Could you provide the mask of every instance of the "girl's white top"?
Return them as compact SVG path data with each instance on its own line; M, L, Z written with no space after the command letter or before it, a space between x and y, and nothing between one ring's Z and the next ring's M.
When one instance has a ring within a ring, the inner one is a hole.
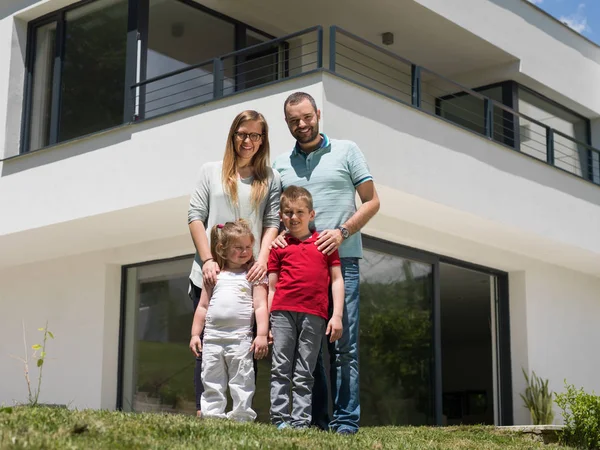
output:
M204 330L204 341L229 339L234 340L252 338L252 329L254 321L253 292L253 284L246 279L247 271L236 273L224 269L218 275L208 307Z

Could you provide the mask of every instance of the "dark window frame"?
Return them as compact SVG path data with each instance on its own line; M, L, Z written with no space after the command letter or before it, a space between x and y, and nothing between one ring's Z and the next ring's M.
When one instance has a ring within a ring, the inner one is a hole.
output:
M586 126L585 140L584 143L591 146L591 123L590 119L557 102L538 92L517 82L513 82L515 85L515 95L517 100L516 107L512 108L519 112L518 103L519 95L519 91L522 90L557 108L562 110L581 119L585 122Z
M535 97L584 121L586 125L585 139L584 143L591 146L591 123L590 119L553 100L538 92L513 80L507 80L482 86L472 89L473 91L478 92L497 87L502 87L502 103L506 106L518 112L519 112L519 92L524 91ZM507 135L503 137L502 142L494 141L502 144L519 151L520 149L520 120L518 114L515 118L510 112L503 110L503 126L506 131ZM466 92L462 91L457 93L435 98L435 115L444 118L441 114L442 102L449 99L470 95Z
M517 100L517 105L516 110L519 111L518 106L519 91L523 91L547 103L552 106L568 113L584 121L585 125L585 139L583 143L592 148L592 141L591 120L588 118L553 100L538 92L521 84L515 82L515 93ZM580 148L579 151L580 163L582 174L582 178L591 182L594 183L594 175L593 152L588 148ZM573 139L577 141L574 137Z
M21 122L19 154L25 154L50 147L64 141L58 141L58 132L60 113L60 98L63 66L64 32L66 21L66 13L92 3L98 0L82 0L75 3L53 11L29 22L27 30L27 44L25 60L25 68L23 104ZM31 150L30 145L33 99L33 90L34 70L36 58L37 29L54 21L57 25L55 40L55 47L53 77L51 88L50 138L48 143L35 150ZM133 107L130 100L130 86L135 83L137 64L137 42L145 33L145 37L142 41L140 60L141 80L145 80L147 45L147 40L149 13L149 0L127 0L128 5L125 72L125 90L123 104L123 119L121 125L130 122L133 116ZM272 35L233 18L190 0L175 0L234 25L234 42L237 50L244 48L237 45L244 45L247 31L251 31L265 37L268 41L276 38ZM286 53L288 47L286 42L283 46ZM74 139L85 137L86 133ZM288 76L286 70L284 76Z
M514 149L518 149L520 144L519 139L518 117L515 121L512 114L502 109L502 128L505 130L501 141L494 140L494 141ZM498 82L471 89L476 92L479 92L498 87L502 87L502 103L512 109L517 110L518 104L518 99L515 95L516 91L516 83L510 79L505 81ZM454 94L436 97L435 102L435 115L453 123L450 119L447 119L442 116L442 102L444 101L462 97L470 94L467 92L462 91Z
M432 364L434 403L433 408L436 425L442 425L442 395L441 312L440 285L440 263L445 263L495 276L497 280L497 303L496 314L498 326L497 330L498 370L499 405L497 405L499 412L499 425L513 425L514 420L513 415L511 347L510 334L509 289L508 273L500 270L408 246L368 235L363 235L363 247L370 250L379 251L395 256L433 265L433 294L432 317L434 352Z
M442 407L441 336L440 263L446 263L495 276L497 280L497 305L496 314L498 326L497 330L498 370L499 406L499 425L513 425L512 375L509 304L509 281L507 272L411 247L368 235L363 235L363 248L432 265L433 271L433 293L432 316L433 340L432 380L433 406L435 425L443 425ZM121 275L118 362L116 409L123 410L123 386L125 321L128 268L137 267L194 258L192 254L174 257L140 262L121 266Z

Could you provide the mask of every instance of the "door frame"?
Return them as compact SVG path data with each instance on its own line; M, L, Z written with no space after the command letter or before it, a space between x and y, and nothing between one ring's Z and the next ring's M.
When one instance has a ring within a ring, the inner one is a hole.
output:
M441 306L440 295L440 263L445 263L497 277L497 292L495 304L496 328L496 348L498 364L494 369L499 380L497 384L499 404L494 405L498 412L499 423L494 425L513 425L512 377L510 339L509 292L509 280L508 273L500 270L396 243L383 239L363 234L363 247L372 250L432 265L432 289L433 295L432 314L433 336L432 380L434 424L440 427L443 423L442 402Z

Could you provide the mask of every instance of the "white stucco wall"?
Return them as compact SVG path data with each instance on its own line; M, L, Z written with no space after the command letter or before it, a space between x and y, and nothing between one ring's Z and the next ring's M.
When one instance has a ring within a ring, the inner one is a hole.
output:
M193 245L187 233L178 237L165 240L148 241L138 245L123 246L0 270L0 381L0 404L22 403L28 399L22 364L9 355L23 356L22 320L25 321L28 346L41 342L41 333L36 330L48 321L48 328L55 334L55 339L48 342L40 402L65 404L73 408L99 408L114 409L116 405L121 284L121 267L127 264L193 253ZM38 375L35 366L31 366L32 379Z
M540 376L550 379L549 388L557 392L563 390L563 380L578 387L584 386L588 392L592 390L600 392L600 381L597 375L600 371L600 360L597 356L598 352L592 348L600 338L598 319L600 315L600 279L583 276L579 273L546 266L539 266L530 268L526 277L529 366Z
M8 355L23 356L22 320L26 324L28 351L33 343L41 343L42 333L36 330L48 321L48 327L56 337L47 343L47 358L44 369L40 401L46 403L68 404L73 407L114 407L116 371L116 344L118 340L118 314L119 296L113 296L120 286L120 272L106 267L102 260L90 255L33 264L0 271L0 304L2 309L0 351L0 403L10 404L27 401L27 393L22 364ZM34 362L30 367L33 383L37 383L37 370ZM112 395L113 401L106 402Z

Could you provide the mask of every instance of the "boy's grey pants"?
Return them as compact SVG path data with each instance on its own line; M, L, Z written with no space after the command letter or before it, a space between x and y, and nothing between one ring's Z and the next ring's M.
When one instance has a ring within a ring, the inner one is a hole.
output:
M325 329L325 319L312 314L283 311L273 311L270 318L273 343L271 381L271 402L270 417L273 424L278 425L284 422L296 427L310 426L312 413L312 391L314 380L313 376ZM290 409L290 390L291 388L292 403Z

